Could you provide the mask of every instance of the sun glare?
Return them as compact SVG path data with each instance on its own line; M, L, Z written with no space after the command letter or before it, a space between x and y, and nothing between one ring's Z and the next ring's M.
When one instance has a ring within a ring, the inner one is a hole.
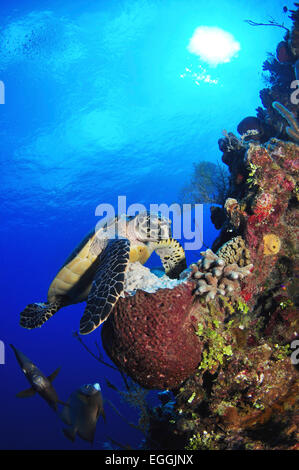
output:
M200 57L203 61L215 66L221 63L225 63L230 62L233 57L235 57L240 50L240 43L234 38L232 34L218 27L200 26L195 30L187 48L192 53Z

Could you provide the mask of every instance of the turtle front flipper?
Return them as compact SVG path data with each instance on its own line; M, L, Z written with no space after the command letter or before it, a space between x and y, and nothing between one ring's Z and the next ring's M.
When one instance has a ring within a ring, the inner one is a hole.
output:
M108 242L107 246L100 255L98 262L99 263L87 301L87 305L80 322L80 334L89 334L108 318L124 287L125 272L129 262L130 248L130 241L127 239L115 239Z
M30 304L21 312L20 317L20 324L23 328L32 329L40 327L50 318L62 307L66 304L62 300L58 300L52 303L36 303Z
M178 278L182 271L186 269L187 267L186 259L184 250L178 241L172 238L168 238L170 239L158 241L155 245L155 252L159 255L166 274L169 278L173 279Z

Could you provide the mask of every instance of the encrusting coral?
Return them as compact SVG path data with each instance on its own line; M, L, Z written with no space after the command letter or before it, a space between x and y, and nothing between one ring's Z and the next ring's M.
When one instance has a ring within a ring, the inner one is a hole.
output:
M216 255L221 258L225 260L227 264L231 264L235 263L239 266L242 267L250 264L250 253L247 247L246 247L244 239L240 236L238 236L233 238L227 242L217 251Z

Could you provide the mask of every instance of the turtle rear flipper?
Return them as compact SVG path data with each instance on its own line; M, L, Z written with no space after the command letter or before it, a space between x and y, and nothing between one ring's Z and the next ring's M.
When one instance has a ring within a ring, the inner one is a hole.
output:
M168 238L170 239L158 241L155 245L155 252L159 255L166 274L169 278L173 279L178 278L182 271L184 271L187 267L186 259L184 250L178 241L172 238Z
M23 328L32 329L40 327L60 309L65 304L61 301L57 301L52 303L36 303L30 304L21 312L20 317L20 324Z
M94 278L90 292L88 296L86 308L80 322L80 334L89 334L108 318L124 287L125 272L129 262L130 248L130 241L127 239L115 239L108 242L107 246L100 255L98 268Z

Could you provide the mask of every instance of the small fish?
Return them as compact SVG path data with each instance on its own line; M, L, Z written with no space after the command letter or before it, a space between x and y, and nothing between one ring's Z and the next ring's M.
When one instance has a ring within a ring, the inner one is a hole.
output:
M60 368L56 370L48 377L44 375L32 361L28 358L20 351L11 344L10 345L14 352L17 360L21 368L27 379L31 385L30 388L18 393L16 396L19 398L24 398L33 396L36 392L57 412L57 404L60 403L64 405L66 404L60 401L56 392L51 382L55 379L59 372Z
M96 383L81 386L81 387L71 394L67 404L63 409L61 415L61 419L70 427L63 429L65 436L73 442L75 441L76 434L77 435L88 442L93 443L96 426L100 414L106 422L106 420L103 405L103 398L101 392L100 384Z
M283 12L286 13L288 12L288 7L286 6L283 7Z

